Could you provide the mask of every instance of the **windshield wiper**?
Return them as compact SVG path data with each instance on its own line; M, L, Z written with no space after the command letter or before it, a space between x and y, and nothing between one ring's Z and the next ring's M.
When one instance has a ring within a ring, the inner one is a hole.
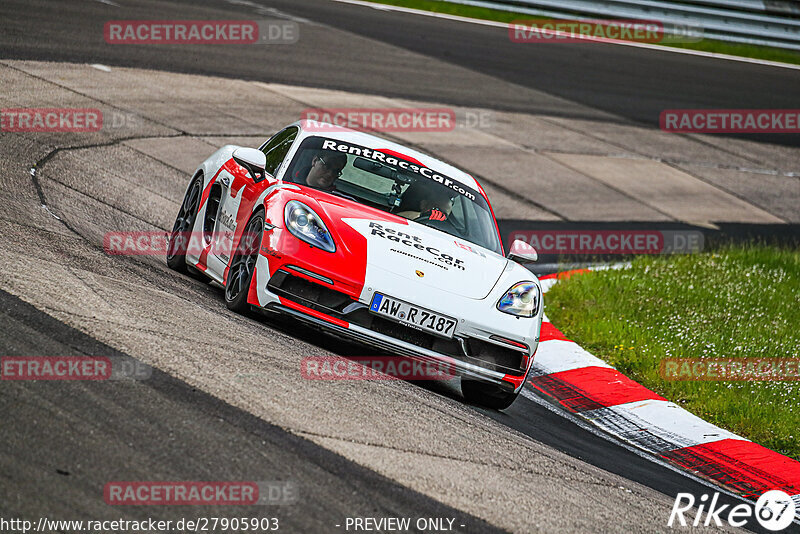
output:
M330 194L344 198L355 202L359 201L355 198L351 196L341 192L337 190L332 190L328 191L324 191Z

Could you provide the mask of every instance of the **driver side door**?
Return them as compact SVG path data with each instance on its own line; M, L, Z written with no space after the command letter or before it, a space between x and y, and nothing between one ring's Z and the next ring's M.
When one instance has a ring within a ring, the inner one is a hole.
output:
M292 145L299 131L298 127L288 127L274 135L260 149L266 156L265 174L263 179L256 181L250 174L231 159L219 174L217 182L221 188L219 205L214 227L213 240L216 246L212 247L213 254L209 256L209 267L219 272L223 279L239 234L246 224L253 210L255 202L265 189L276 182L275 175Z

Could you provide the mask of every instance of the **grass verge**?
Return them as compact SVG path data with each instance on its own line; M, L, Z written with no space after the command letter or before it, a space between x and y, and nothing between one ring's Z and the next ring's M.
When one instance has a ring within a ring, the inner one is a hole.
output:
M743 382L667 381L659 373L660 361L669 358L800 358L800 251L753 245L746 247L728 247L714 253L666 257L644 256L637 258L628 269L590 272L556 284L546 295L546 311L549 318L566 336L614 366L629 377L710 422L800 461L800 382L754 381Z
M472 18L502 22L506 23L521 19L542 19L555 17L538 17L526 14L452 3L445 1L423 0L366 0L375 3L392 5ZM714 53L795 64L800 64L800 52L765 46L732 43L710 39L705 39L696 43L663 43L662 46L689 49Z

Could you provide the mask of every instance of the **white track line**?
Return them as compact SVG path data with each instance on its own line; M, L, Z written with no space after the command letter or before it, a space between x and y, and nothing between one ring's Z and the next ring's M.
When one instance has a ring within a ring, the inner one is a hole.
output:
M623 420L630 424L632 428L645 429L669 443L675 444L671 450L715 442L726 439L749 441L744 438L710 423L669 401L650 399L606 407L591 411L581 413L581 416L592 421L612 433L617 433L611 428L607 427L604 423L611 420Z
M572 414L558 405L539 397L535 390L524 388L520 394L563 416L586 430L605 438L614 437L613 441L634 452L643 451L650 454L639 454L661 465L668 465L672 470L685 474L694 480L700 480L685 468L671 465L656 455L666 452L727 439L750 441L710 423L669 401L652 399L630 402ZM534 362L532 371L537 371L539 375L547 375L555 372L597 365L611 367L571 341L548 340L540 343L537 358ZM562 279L556 278L541 280L544 293ZM730 491L712 481L702 481L706 485L733 496ZM626 268L629 264L608 265L604 268ZM793 495L792 499L800 504L800 495ZM793 523L800 524L800 511Z
M747 499L696 475L689 471L668 462L654 455L651 451L643 449L631 443L622 440L591 423L537 395L534 391L525 388L521 392L522 396L573 423L580 428L590 433L614 444L640 457L685 477L697 483L746 503L752 503Z
M654 44L623 41L614 41L602 40L597 42L608 44L633 47L709 58L726 60L794 70L800 70L800 65L791 64L774 61L764 60L703 51L670 47ZM454 21L508 29L507 23L472 18L447 14L431 12L423 10L377 3L360 0L331 0L336 2L367 7L383 11L392 11L431 17ZM558 34L559 32L541 29L541 33L549 33Z
M534 359L534 364L541 373L550 374L589 367L595 367L614 368L606 362L596 357L572 341L553 340L539 342L537 353Z

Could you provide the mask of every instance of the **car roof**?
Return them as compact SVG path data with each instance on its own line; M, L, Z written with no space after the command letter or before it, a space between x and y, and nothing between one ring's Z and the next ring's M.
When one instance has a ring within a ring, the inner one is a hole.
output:
M423 165L479 192L485 196L482 188L471 175L455 167L428 155L408 147L371 134L327 123L307 120L303 120L293 123L301 128L300 139L316 136L356 144L378 151L391 151L401 156L416 160Z

